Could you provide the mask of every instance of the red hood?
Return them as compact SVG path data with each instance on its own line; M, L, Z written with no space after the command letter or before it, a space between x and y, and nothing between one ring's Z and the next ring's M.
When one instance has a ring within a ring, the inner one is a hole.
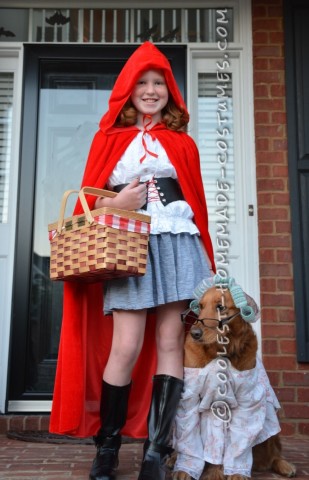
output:
M187 108L174 78L170 64L165 55L161 53L159 49L150 42L146 42L139 46L130 57L121 71L114 85L109 101L109 109L102 118L100 122L100 128L102 132L106 133L114 124L122 108L131 95L133 89L138 79L144 71L151 69L162 70L164 74L168 89L176 105L182 109L187 113Z

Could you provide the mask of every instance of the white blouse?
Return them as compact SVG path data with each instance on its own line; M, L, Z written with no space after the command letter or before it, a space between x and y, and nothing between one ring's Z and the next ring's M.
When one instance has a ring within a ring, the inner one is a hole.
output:
M149 181L155 177L159 178L166 177L177 179L176 171L169 159L163 147L157 139L152 139L151 134L140 131L128 147L117 164L108 181L107 187L112 190L116 185L129 183L139 176L141 182ZM147 214L151 216L151 234L157 234L169 232L175 234L185 232L192 234L199 234L199 231L193 221L193 213L191 208L187 202L182 200L172 202L164 206L159 198L159 194L154 184L151 184L148 193ZM146 210L138 210L143 214ZM152 152L156 157L151 155Z

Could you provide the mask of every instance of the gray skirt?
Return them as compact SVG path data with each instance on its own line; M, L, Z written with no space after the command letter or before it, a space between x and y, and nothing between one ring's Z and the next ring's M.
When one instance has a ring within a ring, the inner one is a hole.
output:
M104 295L104 313L108 314L115 310L135 310L146 309L181 300L189 300L193 298L193 291L201 280L210 276L210 272L205 255L202 249L199 236L186 233L175 234L163 233L159 235L150 235L149 251L145 276L114 279L105 282Z

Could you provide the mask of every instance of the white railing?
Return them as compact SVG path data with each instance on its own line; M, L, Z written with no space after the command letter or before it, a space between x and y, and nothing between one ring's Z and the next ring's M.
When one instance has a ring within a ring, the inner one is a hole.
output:
M165 9L65 9L61 10L41 9L29 9L29 41L38 42L72 43L76 42L87 43L138 43L147 40L159 43L215 42L216 8L207 8L177 9L167 8ZM230 26L233 20L233 9L227 9Z

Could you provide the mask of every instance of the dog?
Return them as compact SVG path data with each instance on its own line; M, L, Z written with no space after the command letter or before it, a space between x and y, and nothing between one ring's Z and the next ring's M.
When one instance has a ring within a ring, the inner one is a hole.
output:
M263 471L270 470L286 477L293 477L296 473L296 467L281 456L280 429L276 411L280 406L275 394L270 385L265 369L257 356L258 342L251 323L259 318L259 311L255 301L241 290L232 277L225 279L217 275L203 281L195 291L195 298L187 311L182 314L182 319L189 329L186 335L184 350L185 384L183 395L177 412L173 437L174 457L170 462L169 469L173 465L172 480L191 480L191 478L203 480L245 480L251 477L251 470Z

